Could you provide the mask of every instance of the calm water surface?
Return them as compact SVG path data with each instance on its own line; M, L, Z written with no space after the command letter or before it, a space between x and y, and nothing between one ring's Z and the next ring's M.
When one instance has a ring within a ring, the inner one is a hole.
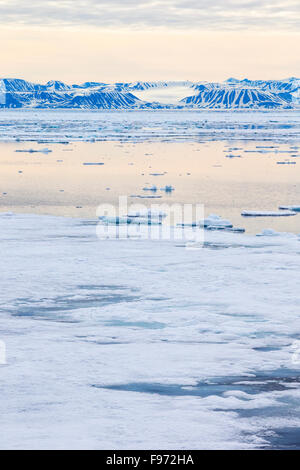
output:
M201 203L205 205L205 214L216 213L231 220L236 226L243 227L250 233L256 233L264 228L271 228L281 231L300 232L300 215L294 217L245 219L240 215L243 210L277 210L279 205L300 204L300 154L296 144L236 140L232 141L190 142L143 142L139 143L110 141L98 142L79 142L64 144L25 142L0 143L0 210L17 212L95 218L97 206L103 202L117 204L119 195L127 195L130 203L143 203L149 206L154 203ZM53 151L47 154L15 152L26 149L40 150L46 147ZM147 196L151 194L163 196L159 199L136 199L133 195ZM170 184L175 190L169 194L160 189ZM158 188L156 194L142 189L154 185Z

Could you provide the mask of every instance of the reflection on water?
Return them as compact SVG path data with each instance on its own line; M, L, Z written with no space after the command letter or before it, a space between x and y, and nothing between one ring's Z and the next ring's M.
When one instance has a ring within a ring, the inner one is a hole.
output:
M265 228L300 233L300 216L276 219L270 218L243 219L240 214L244 210L277 210L279 205L300 204L300 153L296 144L251 141L173 142L157 142L125 143L105 141L99 142L80 142L65 144L39 144L35 142L0 143L0 159L1 177L0 210L72 216L86 218L94 218L97 206L103 202L117 204L119 195L127 195L130 203L142 203L149 206L154 203L200 203L205 205L206 214L215 213L231 220L235 226L245 227L249 233L256 233ZM37 153L15 152L26 149L40 150L46 147L53 152ZM139 195L146 196L162 196L156 199L130 197ZM175 190L165 191L170 186Z

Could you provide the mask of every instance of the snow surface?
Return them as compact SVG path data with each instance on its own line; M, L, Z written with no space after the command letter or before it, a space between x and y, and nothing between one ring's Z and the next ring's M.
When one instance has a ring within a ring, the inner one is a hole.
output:
M94 221L7 213L0 215L1 258L1 292L0 340L7 344L7 363L0 365L1 383L1 449L26 449L102 449L152 449L247 448L280 446L289 433L294 436L300 423L299 402L299 343L300 331L299 308L299 240L297 236L256 237L229 233L207 232L203 249L186 249L184 241L116 240L98 240Z

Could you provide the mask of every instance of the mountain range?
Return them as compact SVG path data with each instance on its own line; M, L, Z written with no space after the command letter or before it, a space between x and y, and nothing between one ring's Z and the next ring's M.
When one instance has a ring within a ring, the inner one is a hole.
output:
M82 84L69 85L59 81L50 81L45 84L38 84L20 79L6 78L0 79L0 108L29 108L108 109L196 109L200 108L211 109L272 109L276 108L287 109L298 108L300 104L300 79L292 77L287 79L279 80L255 80L230 78L223 83L211 82L169 81L148 82L142 81L110 84L101 82L86 82Z

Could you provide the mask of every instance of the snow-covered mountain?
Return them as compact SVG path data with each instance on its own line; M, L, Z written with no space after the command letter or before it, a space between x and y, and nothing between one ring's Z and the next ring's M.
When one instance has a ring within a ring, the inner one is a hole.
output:
M79 85L67 85L59 81L50 81L44 85L35 84L18 79L4 79L0 81L0 107L5 108L70 108L103 109L123 109L140 107L143 104L140 99L132 94L128 91L120 89L113 85L109 85L101 83L89 82Z
M72 88L72 87L60 81L56 81L52 80L46 83L46 85L38 85L39 88L44 90L56 92L54 91L64 91L71 90Z
M224 109L249 108L291 108L292 96L288 93L272 93L258 88L242 87L233 87L227 86L211 88L207 88L204 86L199 92L198 94L184 98L182 101L187 105L192 105L203 108L220 108Z
M292 92L300 87L300 79L292 77L291 78L280 80L249 80L247 79L239 80L232 78L227 80L225 83L234 84L238 86L246 86L255 88L259 88L263 90L272 92L276 93L287 92Z
M4 79L0 79L1 90L2 89L7 91L5 92L28 92L33 91L36 89L36 85L30 82L21 79L17 79L3 78Z
M292 77L284 80L255 80L230 78L223 83L209 82L173 81L141 81L109 84L101 82L86 82L82 84L69 85L59 81L52 80L44 84L39 84L20 79L0 78L0 108L72 108L95 109L127 109L198 108L221 109L249 109L292 108L300 106L300 79Z
M97 109L118 109L135 108L142 104L139 99L130 93L122 92L115 90L101 90L85 94L77 94L70 99L70 101L66 102L64 107L69 108Z

